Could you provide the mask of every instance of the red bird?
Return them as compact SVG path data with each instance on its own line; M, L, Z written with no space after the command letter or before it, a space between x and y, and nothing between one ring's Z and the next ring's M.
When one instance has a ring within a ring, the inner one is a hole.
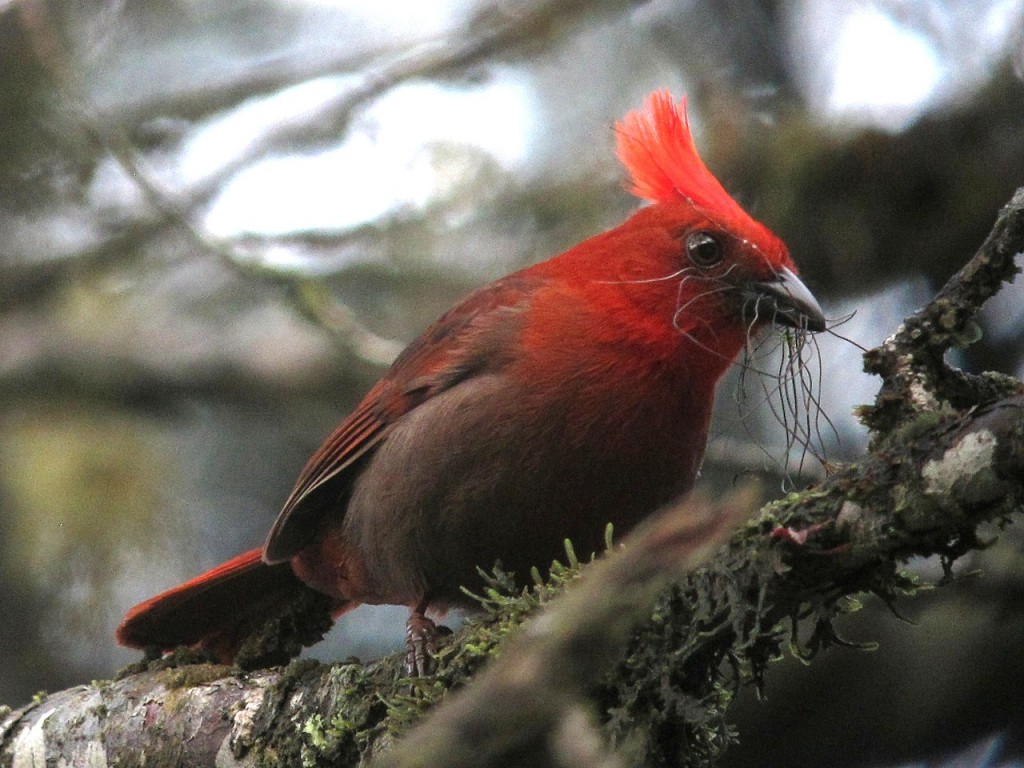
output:
M716 384L754 332L773 323L818 332L826 326L820 306L800 280L784 244L733 200L697 155L684 109L667 92L656 92L617 126L618 156L632 177L632 193L653 202L616 227L550 259L482 287L441 317L408 347L307 463L261 549L252 550L131 610L116 633L119 643L135 647L206 646L230 661L254 620L312 589L330 596L335 617L362 603L408 605L411 658L420 668L433 626L424 612L470 606L460 587L479 583L478 566L488 570L497 562L520 577L560 556L567 536L583 552L600 551L607 522L620 533L691 489L702 461Z

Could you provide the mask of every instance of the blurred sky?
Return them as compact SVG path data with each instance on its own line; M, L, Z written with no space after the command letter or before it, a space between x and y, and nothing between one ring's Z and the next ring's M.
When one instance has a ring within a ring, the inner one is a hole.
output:
M315 152L272 157L248 166L227 184L207 213L206 224L214 234L226 237L252 233L275 235L304 231L349 229L407 209L415 211L449 195L466 169L456 164L438 167L424 149L439 141L474 146L515 176L529 175L538 155L536 144L544 141L532 73L519 67L498 67L477 85L412 82L389 91L359 114L340 145ZM804 54L799 76L811 108L820 118L849 126L873 125L898 132L926 110L956 99L982 84L1019 31L1013 23L1021 17L1022 0L983 0L954 3L912 2L864 2L860 0L800 0L786 5L787 31ZM190 183L216 173L250 143L278 124L281 114L315 113L318 106L362 85L364 74L316 79L248 102L195 128L180 158L180 175ZM332 7L344 11L344 30L362 23L361 36L377 38L383 28L391 38L427 41L456 32L472 2L394 3L312 0L291 2L314 11ZM327 24L312 39L318 49L341 36Z

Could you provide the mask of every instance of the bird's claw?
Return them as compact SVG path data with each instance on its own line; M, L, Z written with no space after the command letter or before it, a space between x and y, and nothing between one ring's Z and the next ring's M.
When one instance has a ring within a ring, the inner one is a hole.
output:
M451 630L444 626L439 626L421 612L413 612L409 617L406 624L406 647L405 674L410 677L424 677L433 673L436 668L435 657L437 653L439 637L451 634Z

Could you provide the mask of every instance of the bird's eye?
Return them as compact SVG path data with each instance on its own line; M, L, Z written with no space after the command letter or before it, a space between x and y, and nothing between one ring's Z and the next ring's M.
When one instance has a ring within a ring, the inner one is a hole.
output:
M716 237L705 231L701 230L690 233L686 238L685 244L688 257L695 265L701 268L707 268L718 264L723 258L723 250L719 241Z

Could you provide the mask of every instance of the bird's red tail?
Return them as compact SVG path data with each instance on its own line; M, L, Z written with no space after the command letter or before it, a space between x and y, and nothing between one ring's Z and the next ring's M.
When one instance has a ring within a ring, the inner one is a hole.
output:
M261 560L261 549L254 549L238 556L185 583L137 605L128 612L116 633L118 642L128 647L168 650L178 646L191 646L211 650L225 663L233 662L242 643L262 626L303 600L311 598L323 607L321 613L325 623L320 634L330 625L330 616L336 617L357 604L333 601L308 587L296 577L288 562L268 566ZM298 641L303 645L318 638Z

